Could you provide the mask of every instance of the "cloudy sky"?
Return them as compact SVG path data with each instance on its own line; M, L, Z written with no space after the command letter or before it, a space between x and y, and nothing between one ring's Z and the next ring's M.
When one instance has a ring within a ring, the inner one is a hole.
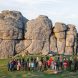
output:
M78 0L0 0L0 12L3 10L8 10L6 9L11 10L16 10L21 12L25 17L29 19L33 19L37 17L39 15L46 15L52 20L53 24L58 21L59 22L63 22L67 24L72 23L70 24L75 24L77 27L78 30Z

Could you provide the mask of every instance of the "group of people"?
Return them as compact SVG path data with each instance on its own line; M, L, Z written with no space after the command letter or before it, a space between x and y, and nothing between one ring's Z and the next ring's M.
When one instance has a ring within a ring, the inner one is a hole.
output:
M9 61L7 67L8 65L8 71L12 71L17 70L18 71L22 70L31 71L44 71L49 69L58 71L63 70L68 70L73 71L71 70L75 71L78 70L78 60L76 56L73 60L71 57L68 59L67 58L60 55L61 56L55 57L52 56L48 57L44 58L44 57L39 58L39 57L23 58L21 59L13 59Z

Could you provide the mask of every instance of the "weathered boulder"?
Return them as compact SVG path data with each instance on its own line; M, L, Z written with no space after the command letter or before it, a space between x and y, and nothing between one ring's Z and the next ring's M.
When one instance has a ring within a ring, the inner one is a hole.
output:
M25 39L39 40L44 40L49 39L50 33L51 35L52 28L52 24L50 19L46 16L44 16L40 15L38 18L31 20L27 22L27 27L26 28L27 32L25 34Z
M66 35L66 33L64 32L58 32L60 33L55 33L55 37L58 39L65 39Z
M13 40L0 40L0 59L8 58L14 55L15 55L15 41Z
M26 49L31 45L32 41L30 40L21 40L17 41L17 43L15 47L16 53L17 53L16 56L20 56L21 54L22 57L29 54L28 50Z
M19 29L12 27L10 27L3 30L0 30L0 38L5 40L7 39L11 40L9 39L22 39L23 37L23 33L22 35L23 31L20 29Z
M67 25L68 29L66 33L68 35L72 35L77 36L77 33L76 26L71 24L69 24Z
M17 11L10 11L6 10L8 11L2 11L0 14L0 58L7 58L11 56L13 56L18 53L16 53L16 48L15 48L18 41L22 39L24 39L24 32L23 34L24 30L24 26L25 24L28 20L24 18L26 17L23 17L21 13ZM20 46L19 50L21 48Z
M66 34L67 26L63 23L56 22L55 25L54 29L53 29L55 37L56 37L57 41L56 45L57 43L57 50L58 54L64 54L65 50L66 40L65 42Z
M53 34L50 38L50 50L54 52L57 52L57 41L54 35Z
M16 45L15 49L17 54L23 52L24 50L25 52L27 48L31 45L32 41L33 40L20 40L22 41L19 40Z
M19 41L21 40L17 41L17 43L15 47L16 52L17 54L21 52L25 49L24 42L23 40Z
M57 32L62 32L67 30L67 27L64 23L56 22L54 28L54 32L59 33Z
M43 44L43 48L41 54L43 55L47 55L49 53L50 45L48 40L46 40Z
M68 24L68 26L67 24L68 30L72 31L76 30L76 26L72 24Z
M21 53L28 52L28 54L41 54L45 55L48 54L49 50L49 41L35 40L22 40L24 41L20 41L20 42L16 44L16 53Z
M44 42L45 41L37 40L32 40L32 43L30 45L26 50L27 50L29 54L37 54L41 53L43 48Z
M74 50L73 47L66 47L65 49L65 53L63 54L68 55L72 55Z
M48 54L49 50L49 41L50 35L52 31L52 23L50 19L46 16L41 15L37 18L29 21L28 20L26 30L27 32L25 34L25 39L28 40L32 40L32 41L31 45L27 48L27 51L31 54L35 54L33 53L37 54L41 53L39 54Z
M0 38L3 39L23 39L23 32L24 26L24 22L22 21L26 20L22 18L24 18L20 12L16 11L2 11L4 12L0 13Z
M67 24L56 22L54 26L55 27L52 27L52 23L50 19L47 16L41 15L35 19L29 21L24 17L23 16L20 12L16 11L10 11L6 10L8 11L2 11L0 14L0 59L5 58L11 57L17 54L18 55L22 55L22 56L26 54L38 54L47 55L49 51L51 51L55 52L59 54L63 54L68 55L76 54L77 44L77 31L75 26L71 24L65 25Z
M73 53L74 55L77 54L77 47L78 49L77 45L78 47L77 43L78 45L77 39L75 39L74 46L74 52Z
M68 28L66 34L66 43L65 54L68 55L76 54L77 43L76 45L77 41L77 31L74 25L70 24L67 25ZM68 51L67 52L67 50L68 50Z
M57 39L57 42L58 54L64 54L65 50L65 39Z
M69 47L74 46L74 39L75 41L74 35L66 35L66 46Z

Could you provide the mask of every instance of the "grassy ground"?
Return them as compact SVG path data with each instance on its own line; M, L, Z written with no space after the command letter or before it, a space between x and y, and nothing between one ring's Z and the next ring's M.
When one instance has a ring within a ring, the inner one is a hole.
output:
M0 78L78 78L78 71L76 72L71 72L67 71L56 75L52 75L46 74L42 72L37 72L39 71L34 72L20 71L15 71L11 72L7 71L7 67L6 63L7 65L7 60L0 60Z

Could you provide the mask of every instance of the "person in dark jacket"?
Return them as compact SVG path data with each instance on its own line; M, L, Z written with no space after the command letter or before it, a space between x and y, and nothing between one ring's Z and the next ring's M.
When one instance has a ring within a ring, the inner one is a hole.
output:
M59 56L56 61L56 70L59 70L60 65L60 61Z
M11 61L9 61L7 65L8 69L9 72L10 70L10 65Z
M74 60L74 70L76 73L77 69L77 57L75 57Z
M22 70L24 70L24 66L25 60L23 57L21 61Z
M27 60L25 60L24 65L24 70L27 70Z
M72 61L71 56L69 60L68 59L69 71L73 70L71 69L72 67L71 68L72 65Z

